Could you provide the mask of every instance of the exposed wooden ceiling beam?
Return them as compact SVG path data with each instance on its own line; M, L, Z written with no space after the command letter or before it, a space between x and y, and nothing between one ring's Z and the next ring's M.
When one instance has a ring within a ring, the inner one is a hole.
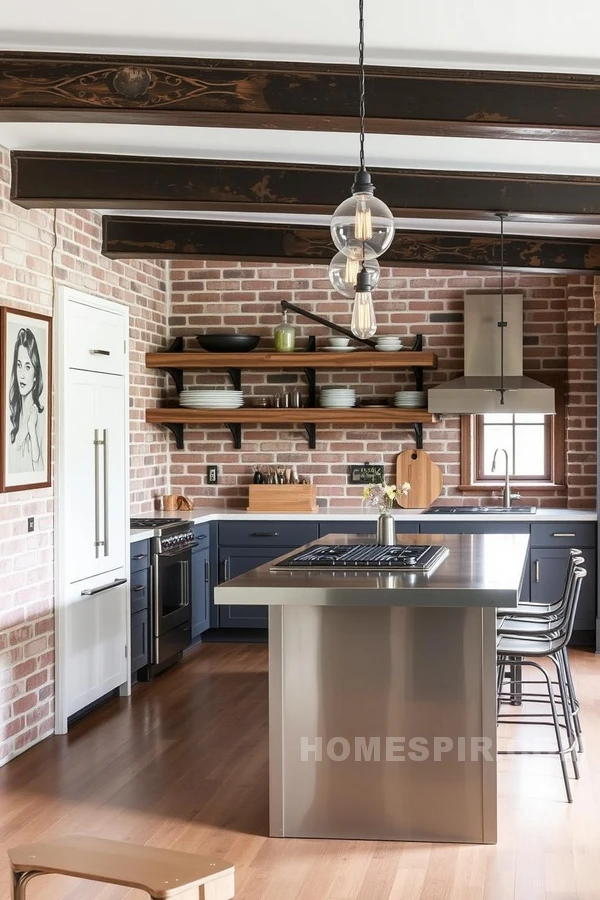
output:
M174 210L188 208L199 210L274 213L329 214L349 194L354 172L352 168L273 163L14 151L11 155L12 173L11 200L22 207L101 208ZM587 222L600 215L600 178L536 174L372 169L378 193L398 216L479 218L504 210L517 218Z
M335 252L328 227L322 226L255 224L231 224L164 218L105 216L103 222L103 253L112 258L176 258L305 263L328 263ZM382 258L382 263L389 266L458 268L462 269L499 268L499 236L486 234L411 232L397 231L392 246ZM520 237L508 236L505 240L505 260L507 268L518 270L587 273L600 273L600 241Z
M0 54L0 121L112 122L333 131L355 131L357 127L358 84L356 67L327 64L121 56L5 52ZM505 137L530 139L596 141L600 134L600 76L591 74L498 72L406 68L368 67L366 87L369 131L382 133Z

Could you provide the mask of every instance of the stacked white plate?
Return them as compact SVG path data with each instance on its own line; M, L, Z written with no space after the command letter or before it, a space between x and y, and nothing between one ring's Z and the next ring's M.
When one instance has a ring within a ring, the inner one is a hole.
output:
M426 408L426 396L425 392L413 391L400 391L395 393L394 402L394 406L400 408Z
M242 391L231 390L227 389L189 389L181 392L179 396L179 402L181 407L193 409L234 409L242 407L244 400Z
M376 349L380 351L399 351L402 347L402 342L399 337L394 336L382 335L376 338Z
M328 408L347 408L354 407L356 403L356 392L352 389L329 387L325 387L321 389L320 398L320 406Z

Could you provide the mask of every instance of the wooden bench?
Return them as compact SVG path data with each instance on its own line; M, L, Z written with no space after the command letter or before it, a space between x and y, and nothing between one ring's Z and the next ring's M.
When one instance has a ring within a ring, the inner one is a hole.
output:
M35 876L54 873L144 890L155 900L229 900L234 897L234 867L228 863L193 854L150 846L144 846L84 836L74 836L19 846L8 850L12 873L12 900L25 900L26 884Z

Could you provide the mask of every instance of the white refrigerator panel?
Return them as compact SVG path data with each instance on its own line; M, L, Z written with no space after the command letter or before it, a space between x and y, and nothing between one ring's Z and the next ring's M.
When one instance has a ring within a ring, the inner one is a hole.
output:
M124 509L126 484L127 444L124 432L125 379L119 376L70 369L67 376L67 398L69 413L65 436L68 464L65 487L66 500L65 507L68 550L66 557L66 579L70 584L102 573L110 572L125 565L125 533L126 523Z

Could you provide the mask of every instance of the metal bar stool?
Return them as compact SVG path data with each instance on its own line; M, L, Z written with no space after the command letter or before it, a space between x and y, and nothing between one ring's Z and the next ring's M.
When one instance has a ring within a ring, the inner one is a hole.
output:
M583 578L587 575L585 569L575 565L572 572L571 583L566 594L564 614L557 627L543 635L505 636L500 637L497 650L499 671L503 673L508 666L515 665L514 656L521 657L519 665L536 668L542 673L543 679L540 683L546 687L552 718L550 723L536 722L532 724L550 724L554 727L557 745L557 751L499 751L500 754L515 755L534 753L559 756L568 802L573 802L565 756L571 754L575 776L579 776L576 755L576 739L571 705L562 660L562 653L571 637ZM557 703L552 680L541 664L535 660L550 659L555 667L568 744L564 747ZM525 712L521 717L512 718L517 714L500 714L498 720L518 724L530 716ZM530 699L539 702L539 694L523 694L523 699ZM499 675L499 685L502 686L504 675ZM504 700L500 691L499 702Z

